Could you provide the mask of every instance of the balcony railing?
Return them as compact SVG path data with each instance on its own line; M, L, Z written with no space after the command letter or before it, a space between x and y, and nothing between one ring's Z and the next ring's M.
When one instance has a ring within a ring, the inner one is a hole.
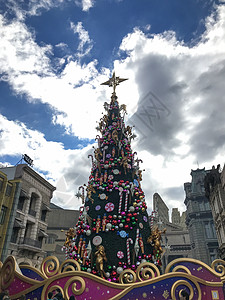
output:
M36 217L36 211L34 211L34 210L30 208L28 214L34 217Z
M24 238L24 239L21 243L21 244L28 245L33 247L40 248L42 247L42 242L37 240L34 240L30 238Z

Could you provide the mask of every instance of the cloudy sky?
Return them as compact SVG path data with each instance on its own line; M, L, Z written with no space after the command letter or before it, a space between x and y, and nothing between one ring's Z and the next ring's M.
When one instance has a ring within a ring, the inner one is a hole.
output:
M97 132L95 128L102 114L104 101L109 101L112 92L109 87L99 85L110 78L114 69L117 76L130 79L118 86L117 93L120 104L126 104L128 113L126 118L127 124L133 126L137 137L132 145L133 151L138 151L138 158L143 160L143 186L150 212L152 208L152 196L157 191L170 208L175 207L185 210L183 184L191 180L190 171L199 167L209 169L214 164L224 164L225 148L224 96L225 92L225 2L209 0L168 0L133 0L0 0L0 163L4 165L15 165L25 152L34 160L34 169L57 187L53 202L65 208L77 209L81 203L74 197L80 184L87 183L91 165L87 157L92 152Z

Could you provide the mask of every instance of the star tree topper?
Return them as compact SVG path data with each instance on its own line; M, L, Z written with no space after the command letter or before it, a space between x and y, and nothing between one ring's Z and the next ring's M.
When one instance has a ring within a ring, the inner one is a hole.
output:
M126 77L126 79L118 77L115 76L115 72L113 72L113 76L107 81L101 84L102 85L108 85L109 87L113 87L113 93L115 93L116 86L120 84L119 83L123 82L124 81L128 79Z

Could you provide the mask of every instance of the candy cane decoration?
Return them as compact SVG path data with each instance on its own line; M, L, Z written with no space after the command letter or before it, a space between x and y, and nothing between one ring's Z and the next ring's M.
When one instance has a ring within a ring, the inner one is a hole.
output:
M128 238L126 243L127 249L127 256L128 264L130 265L131 264L130 253L130 244L133 244L133 240L130 238Z
M157 211L155 210L153 210L151 214L151 219L150 224L151 230L153 227L154 216L157 217Z
M122 192L119 192L120 198L119 202L119 206L118 213L121 213L122 204L122 200L123 196Z
M82 190L82 197L81 195L82 200L82 204L84 204L84 198L85 200L84 193L84 187L82 186L80 186L78 190L78 192L81 188Z
M135 243L134 248L136 256L138 256L139 250L140 249L139 244L139 228L137 228L136 235Z
M79 211L79 216L81 216L82 215L84 210L84 206L80 206Z
M126 193L125 202L125 213L127 211L128 203L128 198L129 192L127 189Z
M132 158L132 167L134 167L134 159L135 153L137 156L137 152L134 152Z
M139 236L139 228L137 228L136 235L136 242L138 242Z
M139 165L140 161L142 163L144 162L140 159L136 159L137 165L138 170L139 169Z
M100 148L100 136L98 135L97 134L95 140L98 140L98 148Z
M88 158L91 157L92 164L92 168L96 167L95 166L93 156L94 155L90 154L89 153Z

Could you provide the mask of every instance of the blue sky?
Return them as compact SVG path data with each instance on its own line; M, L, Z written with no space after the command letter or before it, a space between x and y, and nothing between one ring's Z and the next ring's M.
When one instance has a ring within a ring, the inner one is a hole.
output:
M91 165L87 158L95 141L97 121L100 119L104 102L110 99L111 90L99 84L109 79L115 69L117 76L130 79L117 88L118 101L127 105L127 124L134 125L137 137L132 146L143 161L143 188L146 194L149 207L152 208L152 194L157 191L170 207L178 207L184 211L184 200L183 183L190 180L190 171L198 167L208 169L214 164L224 164L225 145L224 138L224 89L225 9L223 1L197 1L163 0L157 1L139 0L53 0L29 1L1 0L0 6L0 162L4 165L13 165L19 161L22 154L27 153L34 161L34 169L42 174L57 187L53 201L63 207L76 208L80 205L74 196L79 185L87 183Z

